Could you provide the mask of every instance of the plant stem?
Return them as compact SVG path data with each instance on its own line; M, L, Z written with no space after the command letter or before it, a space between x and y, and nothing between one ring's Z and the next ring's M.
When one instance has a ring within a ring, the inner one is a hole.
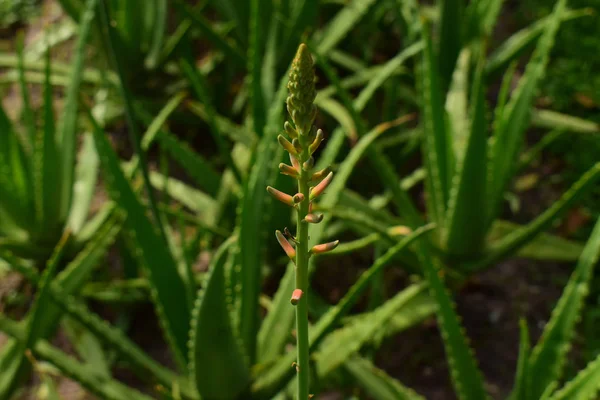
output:
M298 386L298 399L307 400L309 396L309 350L308 327L308 304L307 300L309 283L308 278L308 224L304 219L309 211L309 187L310 171L305 171L301 168L298 184L298 192L304 194L304 199L299 205L297 213L297 222L296 271L296 288L302 290L302 295L296 307L296 319ZM303 143L301 143L304 150L300 157L301 163L307 160L310 156L308 153L308 146Z

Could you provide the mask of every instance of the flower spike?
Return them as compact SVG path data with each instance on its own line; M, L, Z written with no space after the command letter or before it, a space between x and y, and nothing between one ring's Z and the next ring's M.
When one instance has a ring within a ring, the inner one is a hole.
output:
M295 261L296 251L281 232L281 231L277 230L276 233L276 238L288 257L293 261Z
M293 200L292 196L291 196L276 189L268 185L267 190L275 199L276 199L287 205L292 206L296 205L295 204Z
M339 240L335 240L337 241L317 245L313 246L310 251L311 254L320 254L331 251L337 247L339 243Z
M316 186L311 190L310 195L310 200L311 200L319 196L325 190L332 180L333 176L333 172L329 172L329 174Z

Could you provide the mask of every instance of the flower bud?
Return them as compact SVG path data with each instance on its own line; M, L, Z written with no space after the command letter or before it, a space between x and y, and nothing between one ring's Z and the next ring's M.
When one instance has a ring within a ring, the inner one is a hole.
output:
M293 155L297 155L297 149L286 139L281 135L278 135L277 139L281 146L288 152Z
M302 193L296 193L292 198L292 199L295 204L297 204L303 201L305 197Z
M290 301L292 305L297 305L303 294L303 291L300 289L295 289L292 294L291 300Z
M291 196L276 189L268 185L267 190L275 199L276 199L287 205L291 206L295 206L293 201L292 196Z
M318 148L322 141L324 137L323 131L320 129L318 129L314 140L309 147L309 153L312 155Z
M294 168L293 167L283 163L279 163L279 169L282 174L297 178L299 177L299 171Z
M310 190L310 200L312 200L322 194L327 187L330 183L333 177L333 172L330 172L320 183Z
M316 214L310 213L309 215L308 213L304 219L305 222L316 224L321 222L323 219L323 214Z
M331 251L337 247L339 243L339 240L335 240L337 241L317 245L313 246L310 251L311 254L319 254Z
M276 232L276 238L288 257L293 261L295 260L296 252L294 248L292 246L284 236L278 229Z

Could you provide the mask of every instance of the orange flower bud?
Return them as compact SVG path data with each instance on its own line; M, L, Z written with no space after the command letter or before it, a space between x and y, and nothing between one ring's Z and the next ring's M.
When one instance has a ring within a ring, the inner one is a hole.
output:
M314 140L309 147L309 151L311 155L312 154L316 151L323 140L324 139L324 135L322 129L318 129Z
M279 166L280 171L282 174L297 178L299 177L299 171L292 167L283 163L280 163Z
M295 206L293 201L292 196L291 196L276 189L268 185L267 190L275 199L276 199L287 205L291 206Z
M276 232L276 238L288 257L293 261L295 261L296 252L295 250L282 233L278 230Z
M337 241L317 245L313 246L310 251L313 254L318 254L328 252L334 249L338 246L339 242L339 240L335 240Z
M333 177L333 172L330 172L320 183L311 190L310 195L310 200L311 200L321 195L330 183Z
M331 171L329 167L314 173L311 177L311 181L320 181L328 175Z
M293 139L298 137L298 133L297 132L287 120L284 124L284 129L288 136Z
M290 301L292 305L297 305L303 294L303 291L300 289L295 289L292 294L291 300Z
M279 136L277 137L280 144L284 149L290 153L290 154L297 155L297 151L295 147L286 139L281 135L277 135Z
M304 221L315 224L320 223L323 219L323 214L314 214L310 213L309 215L308 213L304 219Z
M305 197L304 196L302 193L296 193L292 198L292 199L295 204L299 203L303 201Z

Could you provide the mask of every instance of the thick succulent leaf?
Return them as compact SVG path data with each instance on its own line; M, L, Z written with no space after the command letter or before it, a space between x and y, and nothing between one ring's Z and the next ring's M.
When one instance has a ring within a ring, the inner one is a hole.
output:
M422 296L427 296L425 284L416 284L408 287L365 316L359 318L328 335L325 339L315 355L316 363L316 371L319 377L323 378L343 364L350 356L359 351L364 344L369 341L381 331L382 327L387 326L392 318L411 312L410 304ZM412 322L416 323L423 319L418 319ZM410 319L410 314L405 316Z
M440 81L440 77L431 39L429 26L424 23L423 30L425 46L421 75L422 109L422 120L424 136L423 147L424 158L427 172L426 185L428 205L428 211L431 215L431 219L435 222L443 234L445 227L445 215L448 202L450 178L453 174L453 151L450 138L447 132L443 103L445 96Z
M390 376L384 371L376 367L369 361L363 358L358 357L354 357L344 363L344 368L369 395L375 400L424 400L424 398L416 393L412 390Z
M583 195L593 189L600 178L600 162L597 163L589 170L563 194L563 196L534 220L528 224L512 231L493 244L488 247L487 254L479 260L472 263L466 269L477 270L484 268L517 251L530 242L543 231L549 228L553 221L561 216Z
M438 70L440 74L442 87L446 90L450 84L457 60L462 47L464 25L463 24L465 8L463 0L439 0L437 2L440 13L440 31L437 52L437 57L439 64Z
M519 257L537 260L551 260L567 262L576 261L582 252L583 244L547 233L540 233L519 249L516 255ZM500 240L514 231L521 229L522 226L508 221L496 220L493 225L488 236L488 245L493 247L493 243Z
M60 165L61 177L60 193L61 209L60 214L61 218L67 218L72 201L76 151L77 145L77 136L78 124L77 124L80 89L83 73L86 44L90 36L91 27L95 17L95 12L97 0L87 0L84 11L81 16L81 20L79 24L79 36L77 45L75 51L75 56L70 74L70 80L66 92L65 104L63 110L58 130L56 143L58 144L61 156Z
M59 370L61 374L76 381L91 392L103 399L112 400L151 400L152 398L122 384L116 380L99 378L91 372L92 368L85 364L79 362L73 358L44 340L37 340L31 348L33 354L37 359L47 361ZM21 325L0 314L0 330L14 338L20 343L25 342L27 334Z
M590 289L590 282L593 275L594 269L600 258L600 219L599 219L580 257L576 267L571 276L555 308L549 321L546 325L540 339L532 351L529 368L529 373L532 378L530 385L530 399L539 398L549 385L561 378L566 361L567 353L571 346L571 341L575 333L576 324L580 317L585 300Z
M504 0L474 0L469 3L466 10L466 23L467 31L465 34L465 41L467 42L474 39L483 37L486 38L491 34L495 26L503 4Z
M559 390L549 397L552 400L589 400L597 398L598 394L600 391L600 356L599 356L587 365L585 369L581 370L573 379L568 382Z
M463 160L470 132L469 103L469 90L470 66L472 58L470 48L465 48L461 52L457 61L456 67L452 76L452 81L446 96L445 107L448 117L448 128L451 133L453 149L458 163Z
M564 12L566 0L558 0L534 54L509 102L504 109L496 126L491 153L490 173L492 190L490 192L491 197L489 201L493 211L498 209L503 198L504 191L514 172L518 153L522 144L524 132L528 125L530 113L539 83L544 75L550 52ZM492 213L488 218L490 224L496 213Z
M553 129L560 129L577 133L585 133L596 134L600 133L600 124L593 121L586 120L581 118L553 111L549 110L533 109L531 118L532 125Z
M520 322L520 340L519 355L513 392L510 398L512 400L528 400L528 391L531 377L529 370L530 340L529 333L526 321L522 319Z
M211 164L187 145L187 144L181 141L171 134L164 132L159 135L159 141L162 149L166 150L170 154L172 159L182 167L195 181L198 186L209 195L214 197L217 193L220 185L221 177L217 171L215 171Z
M527 27L515 33L501 44L488 58L485 72L487 76L493 76L500 73L512 62L518 59L527 49L531 47L553 21L553 15L539 20ZM586 8L581 10L565 10L561 17L561 21L566 21L592 15Z
M235 400L246 389L250 382L250 371L247 357L243 349L242 343L233 328L226 298L225 275L224 267L233 241L227 241L216 253L210 267L210 274L203 289L199 293L193 313L192 330L190 336L190 354L191 370L200 396L205 399L212 399Z
M489 398L484 389L484 384L482 375L476 364L476 360L470 347L459 318L455 311L455 306L441 278L441 272L434 262L424 245L418 253L426 277L429 284L431 295L436 301L438 305L437 319L442 336L451 374L452 380L457 396L462 400L480 400Z
M480 63L472 90L471 100L470 125L467 129L469 130L464 151L457 152L456 172L452 184L447 215L447 227L446 250L450 255L462 256L476 253L482 249L485 239L486 226L485 213L481 214L487 207L486 189L487 183L487 136L485 112L486 112L483 83L483 62Z
M140 202L120 167L118 159L105 134L90 116L94 126L94 137L109 192L112 198L126 214L126 227L132 242L136 246L135 253L140 264L144 269L152 288L152 295L158 317L168 341L177 360L180 364L184 364L185 352L189 330L190 308L186 295L187 289L182 278L178 273L176 263L165 242L161 238L160 234L147 217L145 208Z

